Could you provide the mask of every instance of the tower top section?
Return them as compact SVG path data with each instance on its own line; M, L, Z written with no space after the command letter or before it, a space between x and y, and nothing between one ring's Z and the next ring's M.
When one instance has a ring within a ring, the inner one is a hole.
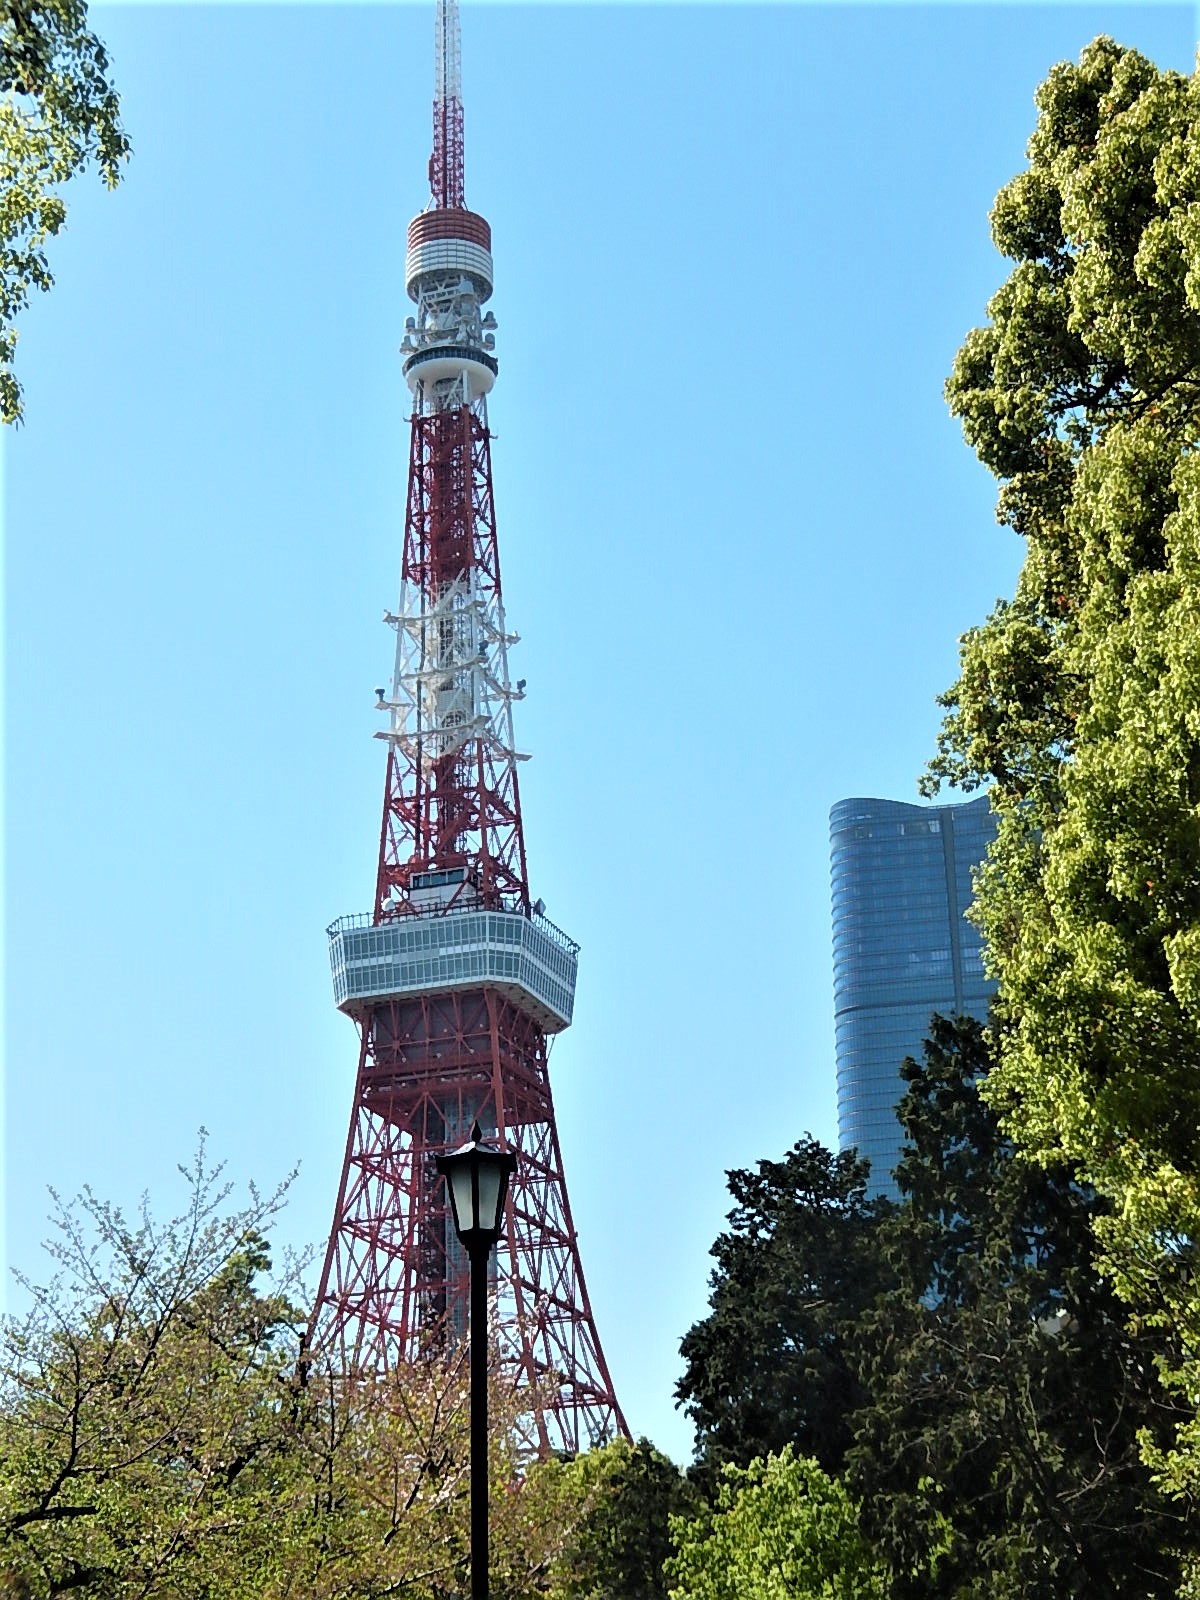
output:
M431 200L409 224L406 263L406 291L418 308L417 317L407 319L403 350L406 378L426 409L455 409L489 392L497 371L493 339L494 317L479 310L492 294L491 229L485 218L467 209L464 196L463 125L460 79L460 32L458 0L436 0L433 147L429 165Z
M457 0L436 0L435 33L435 90L433 108L433 144L429 167L432 208L440 210L460 210L465 208L465 193L460 25Z

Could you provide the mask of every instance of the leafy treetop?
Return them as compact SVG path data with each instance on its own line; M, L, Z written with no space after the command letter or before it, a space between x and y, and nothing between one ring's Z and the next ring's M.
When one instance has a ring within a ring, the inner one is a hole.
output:
M14 372L17 315L27 305L31 290L47 290L53 284L45 249L48 239L59 232L67 214L60 187L93 160L110 189L117 184L130 147L120 124L118 98L108 78L109 63L102 43L89 28L84 0L5 0L0 11L0 420L17 423L22 415L21 389Z
M929 783L989 784L1000 831L979 887L978 911L998 985L999 1055L986 1090L1014 1143L1045 1166L1066 1161L1111 1204L1096 1222L1112 1282L1140 1318L1188 1337L1176 1378L1184 1394L1200 1393L1200 1310L1191 1258L1200 1230L1200 455L1200 85L1102 37L1042 84L1028 167L999 194L992 216L993 237L1014 268L958 356L946 392L969 442L999 481L999 513L1027 542L1015 595L966 637ZM1200 1497L1200 1423L1191 1423L1179 1459L1156 1458L1176 1491Z
M675 1392L696 1425L698 1455L710 1470L727 1462L746 1467L754 1457L792 1445L831 1472L839 1469L850 1441L850 1417L862 1396L846 1353L844 1330L888 1281L888 1269L876 1245L877 1224L888 1202L866 1198L867 1164L850 1152L834 1154L806 1136L780 1161L761 1161L755 1170L733 1170L726 1177L735 1202L727 1229L715 1243L708 1316L693 1326L680 1343L685 1369Z

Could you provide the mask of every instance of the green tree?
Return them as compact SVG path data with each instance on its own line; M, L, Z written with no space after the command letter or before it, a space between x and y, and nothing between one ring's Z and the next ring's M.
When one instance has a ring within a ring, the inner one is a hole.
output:
M780 1455L753 1461L747 1469L725 1466L715 1508L692 1519L676 1518L672 1525L677 1554L666 1564L671 1600L883 1600L887 1593L885 1570L859 1532L855 1508L843 1484L824 1473L815 1461L795 1455L788 1446Z
M553 1461L533 1470L533 1481L545 1476L560 1480L564 1503L577 1511L549 1575L552 1600L603 1600L618 1594L622 1600L666 1600L663 1564L672 1551L670 1521L696 1508L698 1496L678 1467L643 1437L635 1444L620 1438L566 1462Z
M269 1546L248 1591L257 1600L302 1596L307 1600L373 1600L403 1592L416 1600L453 1600L469 1588L469 1380L464 1350L444 1361L426 1360L400 1367L372 1382L360 1377L349 1386L336 1371L312 1367L275 1461ZM489 1512L491 1590L501 1600L520 1600L540 1593L582 1511L574 1482L527 1468L527 1395L511 1378L494 1371L489 1380L490 1483Z
M727 1181L736 1204L712 1250L717 1264L710 1280L709 1314L685 1335L680 1346L686 1368L675 1392L696 1425L698 1454L710 1471L727 1462L741 1465L791 1444L832 1472L840 1469L850 1439L849 1418L863 1397L847 1356L846 1332L888 1279L876 1232L887 1202L866 1198L867 1165L849 1152L834 1155L810 1137L799 1141L782 1161L761 1161L755 1170L730 1170Z
M190 1204L166 1226L155 1225L146 1207L135 1224L88 1193L75 1205L58 1205L53 1249L60 1275L46 1289L27 1285L32 1307L23 1319L5 1322L0 1347L0 1561L36 1595L164 1593L185 1577L202 1594L199 1572L211 1573L232 1541L240 1563L253 1562L252 1550L230 1530L239 1517L257 1512L258 1530L265 1528L274 1481L267 1464L280 1453L297 1319L284 1285L261 1292L255 1281L270 1265L264 1235L283 1195L253 1196L248 1207L226 1214L218 1170L206 1169L202 1151L187 1175ZM247 1540L262 1536L247 1522Z
M977 1020L933 1018L922 1065L910 1060L901 1070L908 1087L898 1111L908 1140L896 1176L905 1201L883 1227L884 1247L896 1270L896 1284L863 1316L855 1345L868 1398L856 1419L848 1480L863 1505L864 1526L892 1567L894 1600L936 1592L945 1597L1106 1600L1174 1595L1179 1581L1178 1547L1195 1539L1178 1513L1155 1488L1139 1456L1139 1435L1166 1440L1179 1411L1157 1377L1155 1341L1127 1330L1125 1311L1097 1269L1093 1221L1107 1206L1061 1165L1045 1171L1015 1156L979 1090L990 1068L987 1037Z
M53 284L45 249L48 239L59 232L67 215L60 187L94 160L107 186L115 188L130 147L120 124L118 98L108 79L108 60L102 43L88 27L84 0L3 0L0 10L0 420L17 422L22 414L21 389L15 375L16 319L34 289L46 290Z
M306 1319L295 1261L271 1284L267 1239L284 1191L232 1208L218 1168L207 1167L202 1151L187 1172L188 1204L164 1226L145 1207L135 1223L91 1195L58 1208L54 1252L60 1272L50 1286L30 1289L31 1309L0 1332L0 1591L37 1600L68 1594L104 1600L351 1600L369 1600L405 1590L415 1600L444 1600L462 1592L468 1561L469 1389L463 1353L350 1384L300 1345ZM579 1513L567 1485L525 1476L520 1423L527 1397L497 1373L491 1391L493 1573L497 1596L534 1595Z
M971 445L1000 482L999 514L1026 542L1016 595L966 636L930 782L989 783L1000 834L979 886L978 909L998 983L999 1055L986 1090L1014 1143L1046 1167L1066 1161L1111 1204L1096 1221L1111 1279L1140 1322L1161 1330L1163 1358L1193 1410L1174 1456L1147 1445L1167 1484L1194 1503L1200 1491L1200 1302L1192 1260L1200 1228L1200 458L1195 451L1200 409L1200 85L1101 37L1042 84L1028 167L999 194L992 215L993 238L1014 268L959 354L946 393Z

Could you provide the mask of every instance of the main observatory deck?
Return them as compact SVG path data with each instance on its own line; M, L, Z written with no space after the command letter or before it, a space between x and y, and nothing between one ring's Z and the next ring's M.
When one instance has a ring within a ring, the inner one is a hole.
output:
M345 916L328 928L335 1003L344 1013L357 1018L381 1000L489 987L499 990L552 1034L564 1030L572 1020L579 946L543 916L470 907L408 912L377 923L369 914Z

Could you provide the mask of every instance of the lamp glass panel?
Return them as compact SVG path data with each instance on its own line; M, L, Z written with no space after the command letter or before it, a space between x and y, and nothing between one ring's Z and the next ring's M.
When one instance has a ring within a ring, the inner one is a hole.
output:
M472 1229L475 1225L472 1200L473 1196L472 1170L473 1162L463 1161L455 1164L448 1176L456 1230L460 1232Z
M501 1180L502 1176L501 1164L497 1161L481 1161L479 1172L479 1208L478 1225L491 1235L498 1231Z

